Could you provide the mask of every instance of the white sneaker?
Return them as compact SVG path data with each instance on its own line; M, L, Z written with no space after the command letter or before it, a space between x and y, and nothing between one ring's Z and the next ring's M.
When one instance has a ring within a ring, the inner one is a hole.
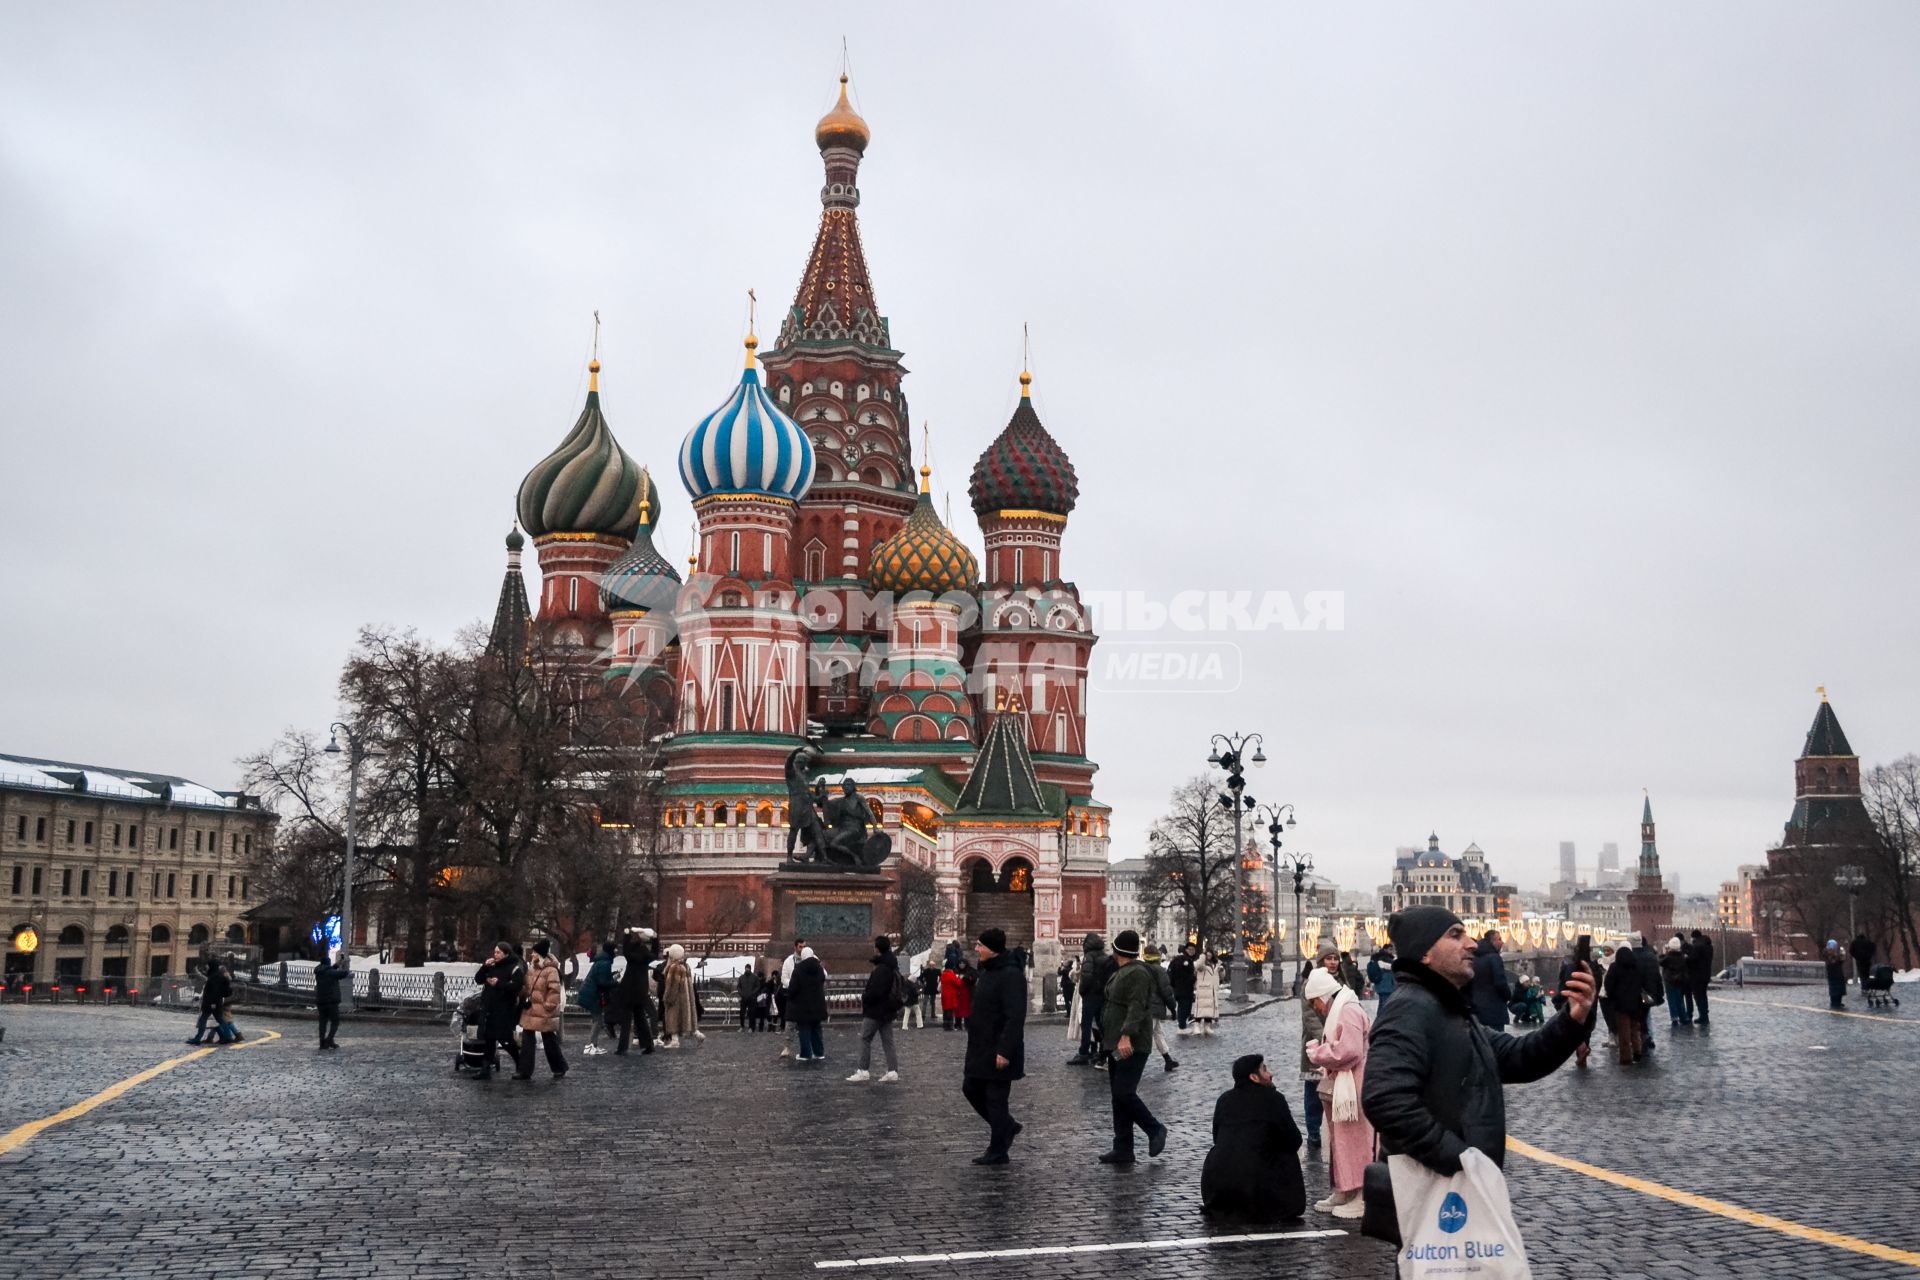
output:
M1336 1195L1331 1195L1314 1203L1312 1207L1315 1212L1324 1213L1332 1213L1339 1203Z
M1360 1219L1364 1217L1365 1211L1365 1205L1363 1199L1357 1195L1351 1199L1333 1208L1330 1212L1330 1216L1339 1219Z
M864 1069L856 1070L856 1071L846 1078L847 1082L852 1083L863 1083L867 1082L872 1078L869 1071Z
M696 1030L693 1035L696 1042L703 1042L706 1038L703 1032Z
M890 1070L880 1077L878 1083L894 1083L899 1081L900 1077L898 1071Z
M780 1052L779 1057L783 1059L791 1057L791 1052L789 1048L783 1047Z
M669 1038L663 1047L669 1050L678 1050L681 1046L680 1038L675 1036Z

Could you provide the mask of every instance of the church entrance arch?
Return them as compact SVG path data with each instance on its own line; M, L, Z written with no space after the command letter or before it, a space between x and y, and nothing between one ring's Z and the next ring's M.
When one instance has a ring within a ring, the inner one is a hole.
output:
M996 862L986 854L962 858L959 869L965 892L964 934L967 941L975 938L987 927L998 927L1004 931L1010 947L1017 944L1032 952L1034 945L1034 866L1027 858L1017 855L1005 855Z

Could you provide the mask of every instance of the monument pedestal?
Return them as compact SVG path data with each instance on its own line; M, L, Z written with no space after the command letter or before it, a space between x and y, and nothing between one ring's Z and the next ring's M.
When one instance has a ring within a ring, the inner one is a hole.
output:
M823 871L785 864L765 879L772 898L772 949L784 956L797 936L806 938L831 975L854 976L866 974L875 936L899 932L900 897L895 877L888 873Z

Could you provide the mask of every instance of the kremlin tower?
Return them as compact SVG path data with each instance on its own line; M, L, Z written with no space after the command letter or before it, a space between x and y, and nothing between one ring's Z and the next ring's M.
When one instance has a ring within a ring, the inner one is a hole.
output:
M678 468L696 526L696 548L684 581L653 543L663 503L649 472L621 450L601 413L597 359L585 406L571 433L521 482L517 514L540 559L537 619L642 713L667 726L660 803L667 884L656 926L666 941L702 942L721 915L753 907L718 949L783 954L802 931L831 965L864 962L874 933L891 932L908 955L995 923L1050 969L1065 938L1104 928L1108 809L1092 795L1096 767L1087 757L1087 672L1094 637L1077 590L1061 570L1066 523L1080 496L1072 463L1036 414L1026 371L1016 411L975 463L969 489L986 548L984 562L935 511L928 467L914 471L902 359L877 303L860 239L858 171L873 136L840 79L838 100L814 130L824 169L821 219L796 293L769 351L749 331L740 381L678 444ZM859 788L892 849L878 873L830 872L789 862L787 760L803 745L813 747L808 783ZM491 647L524 646L528 620L515 531Z
M1642 842L1635 885L1628 893L1630 927L1641 934L1657 951L1662 944L1662 936L1671 930L1673 918L1674 895L1666 889L1660 866L1650 801L1648 796L1643 799L1643 814L1641 822Z

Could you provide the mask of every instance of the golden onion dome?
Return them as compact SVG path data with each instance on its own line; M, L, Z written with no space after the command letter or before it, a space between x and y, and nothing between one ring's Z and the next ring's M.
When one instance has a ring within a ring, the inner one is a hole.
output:
M835 146L844 146L863 153L870 139L870 130L866 122L851 106L847 93L848 77L844 72L840 78L840 91L837 103L816 125L816 145L823 150Z
M871 588L899 596L922 591L936 597L973 588L979 579L978 559L943 523L936 512L930 494L930 468L921 467L921 491L915 507L895 535L875 546L870 556L867 578Z

